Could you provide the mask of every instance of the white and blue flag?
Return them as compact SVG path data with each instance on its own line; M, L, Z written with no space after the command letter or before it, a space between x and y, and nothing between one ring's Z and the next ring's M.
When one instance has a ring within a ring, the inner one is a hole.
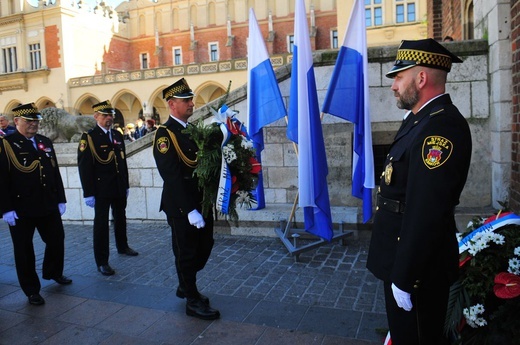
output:
M305 226L306 231L329 241L333 238L333 232L329 198L327 182L328 169L319 109L310 40L304 0L297 0L295 6L294 42L288 119L287 136L290 140L298 144L298 161L299 207L303 209Z
M249 14L248 64L247 103L249 134L253 141L256 152L257 159L261 164L261 152L264 148L263 127L287 115L286 110L279 88L260 29L257 22L254 11L251 7ZM257 209L261 209L265 207L265 202L262 171L258 175L258 184L256 190L252 192L257 202Z
M364 1L356 0L348 23L344 41L340 49L327 94L322 108L323 112L339 117L354 123L354 133L352 175L352 195L363 200L363 223L369 221L372 216L372 190L375 186L371 126L369 107L368 65L367 52Z

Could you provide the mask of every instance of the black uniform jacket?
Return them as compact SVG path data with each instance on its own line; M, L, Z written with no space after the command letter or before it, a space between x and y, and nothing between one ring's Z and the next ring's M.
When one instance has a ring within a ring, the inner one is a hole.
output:
M38 134L34 136L38 148L34 148L33 142L25 137L17 131L0 140L0 180L6 189L0 200L0 211L3 213L14 210L19 217L36 217L49 215L57 210L59 203L66 203L65 192L54 148L51 140L44 136Z
M195 167L184 162L174 146L172 136L177 140L179 148L186 158L192 161L196 160L198 148L188 135L181 132L185 129L181 124L170 116L167 122L156 130L154 140L153 149L153 153L158 170L164 182L163 187L160 207L160 211L164 211L168 217L181 217L185 216L194 209L201 211L202 193L198 187L198 180L193 174Z
M381 207L376 211L367 265L368 269L377 277L382 280L395 283L401 289L410 292L424 284L429 284L432 279L447 279L454 282L458 273L458 245L455 234L457 230L454 218L454 209L457 204L467 178L472 148L470 129L466 121L452 102L448 94L444 94L428 104L415 115L410 114L404 122L397 134L384 164L384 170L380 184L380 193L383 197L405 203L405 209L403 213L389 211Z
M113 198L120 197L126 197L126 192L129 188L129 180L125 146L123 135L115 130L111 129L112 140L111 142L108 136L97 124L95 127L82 135L78 148L78 166L84 197L92 196Z

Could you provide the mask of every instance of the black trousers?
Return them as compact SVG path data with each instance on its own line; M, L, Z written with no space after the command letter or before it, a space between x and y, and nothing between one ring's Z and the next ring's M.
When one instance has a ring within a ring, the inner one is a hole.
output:
M122 251L128 248L126 226L126 209L127 201L126 197L112 198L108 198L96 197L94 208L95 212L93 232L93 236L94 254L96 265L99 266L108 264L109 256L109 212L111 208L114 222L114 228L116 247L118 251Z
M33 242L34 233L36 228L45 245L45 249L42 266L42 278L47 279L59 278L63 275L64 259L64 229L61 217L57 208L56 211L47 216L37 217L21 217L17 219L15 226L9 226L13 245L16 269L19 283L24 293L28 296L39 293L41 286L36 270L35 256Z
M198 296L198 290L196 282L196 273L204 268L209 258L214 244L213 231L213 217L204 218L206 224L204 228L198 229L190 224L187 217L174 218L172 217L168 218L168 224L170 225L172 234L172 248L175 259L175 264L180 286L184 289L188 298L194 298Z
M408 312L397 306L391 288L391 283L384 281L384 287L387 317L392 341L392 345L445 345L450 344L444 334L444 326L450 287L448 282L439 279L417 289L412 293L411 298L413 306L412 310Z

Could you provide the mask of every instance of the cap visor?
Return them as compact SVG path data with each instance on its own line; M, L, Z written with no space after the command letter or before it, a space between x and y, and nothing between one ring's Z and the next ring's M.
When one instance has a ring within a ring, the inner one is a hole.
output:
M188 93L186 93L174 95L171 97L176 98L184 99L188 98L192 98L196 95L194 93L190 92Z
M394 78L396 74L400 72L411 68L416 66L416 64L413 64L409 65L395 65L390 71L386 73L386 77L389 78Z
M42 120L42 116L39 114L35 116L37 117L35 119L35 117L19 116L21 118L31 121L38 121Z

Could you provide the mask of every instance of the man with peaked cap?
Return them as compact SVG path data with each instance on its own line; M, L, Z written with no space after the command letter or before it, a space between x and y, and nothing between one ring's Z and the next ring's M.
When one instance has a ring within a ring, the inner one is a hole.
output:
M42 265L42 278L48 280L52 279L59 284L65 285L70 284L72 280L63 275L64 261L64 229L61 217L66 209L66 200L64 188L54 148L50 139L37 133L41 117L40 113L33 103L21 105L13 109L16 131L0 141L0 179L7 189L0 199L0 208L4 221L8 223L13 243L16 269L20 286L32 305L41 305L46 302L40 294L41 285L35 269L35 255L33 245L33 236L36 228L46 246Z
M367 268L384 283L387 318L393 344L434 345L449 344L443 333L450 286L458 277L458 247L454 211L466 181L471 157L472 145L470 129L466 120L445 92L446 79L452 64L463 62L432 38L414 41L403 41L398 50L395 65L385 76L394 79L391 88L398 107L409 111L395 137L385 161L377 197L377 204L367 262Z
M112 127L115 110L108 100L93 105L94 117L97 123L95 127L82 135L78 148L78 166L85 204L89 207L94 208L93 240L95 261L99 272L107 276L115 274L114 270L109 264L109 211L112 209L116 247L119 254L131 256L138 256L137 252L128 246L127 235L126 212L127 200L129 189L129 180L124 139L121 133Z
M203 269L210 255L214 243L213 234L213 214L204 217L200 214L203 193L198 187L198 181L193 172L197 165L197 144L183 131L188 125L188 119L192 116L194 106L193 99L194 95L184 78L183 78L163 90L163 97L166 101L170 110L170 115L165 124L160 126L155 132L153 152L158 170L164 182L161 200L160 209L166 213L167 221L171 228L172 244L179 284L176 295L181 298L186 298L186 314L200 319L211 320L221 317L219 311L210 307L209 299L198 291L196 278L197 272Z

